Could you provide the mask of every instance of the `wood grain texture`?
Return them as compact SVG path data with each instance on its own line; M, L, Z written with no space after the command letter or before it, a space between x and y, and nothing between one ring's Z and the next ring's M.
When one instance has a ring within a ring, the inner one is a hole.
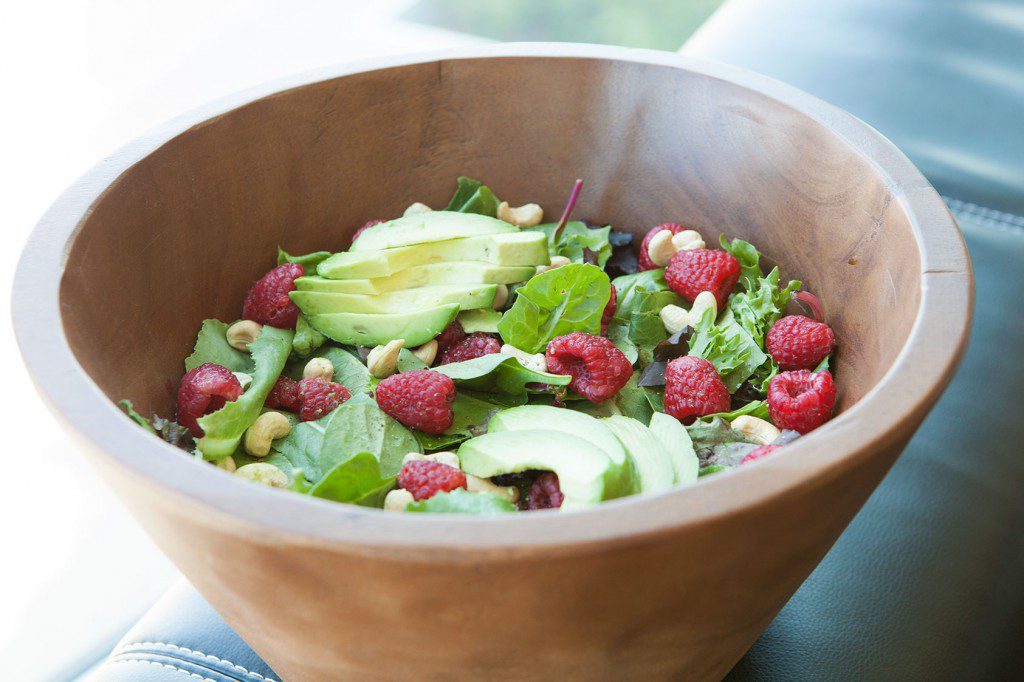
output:
M465 678L668 679L714 679L728 670L826 552L894 460L955 371L970 324L972 279L964 243L940 199L911 164L880 135L844 113L777 82L733 68L659 53L579 45L511 45L361 65L303 76L234 97L180 118L111 157L64 194L38 227L21 262L15 290L15 324L26 360L54 409L83 438L92 459L163 549L244 638L287 679ZM345 246L355 228L370 218L397 216L413 200L443 206L459 173L481 178L512 204L534 201L556 216L575 177L587 182L576 215L642 232L662 220L684 221L714 239L720 232L749 239L823 300L842 347L835 362L842 415L776 457L668 494L617 501L577 514L537 513L499 519L408 517L332 504L250 485L180 454L134 427L108 400L129 396L145 411L169 412L183 361L203 317L236 318L247 287L273 264L278 243L292 253Z

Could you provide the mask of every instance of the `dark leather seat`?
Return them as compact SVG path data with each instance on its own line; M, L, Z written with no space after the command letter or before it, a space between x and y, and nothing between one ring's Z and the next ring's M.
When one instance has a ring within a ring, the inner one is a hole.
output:
M1015 3L936 0L732 0L684 47L684 53L736 63L780 78L858 114L891 138L909 154L948 199L968 238L977 277L976 319L969 351L958 375L897 464L830 553L729 677L736 680L866 680L1007 679L1021 676L1024 664L1024 424L1019 401L1024 392L1024 153L1024 6ZM131 632L95 676L95 680L176 680L183 671L200 679L262 682L275 676L184 582L169 593Z

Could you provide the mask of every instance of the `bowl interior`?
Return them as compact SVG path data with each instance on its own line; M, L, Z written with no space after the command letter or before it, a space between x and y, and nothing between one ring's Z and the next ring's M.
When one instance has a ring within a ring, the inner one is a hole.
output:
M60 288L62 318L71 348L84 369L111 399L132 398L141 412L170 414L184 359L203 318L237 319L247 287L273 265L278 244L292 253L346 247L353 231L367 219L398 216L414 200L443 207L459 174L482 179L511 204L537 202L555 220L576 177L586 182L574 216L642 232L667 219L696 227L710 243L721 233L747 238L782 268L783 278L800 278L822 301L842 347L832 366L841 387L840 410L850 407L876 384L902 349L915 319L920 297L921 263L910 221L878 169L822 123L773 98L708 75L661 65L578 58L507 57L426 62L354 74L291 89L255 101L186 130L124 172L93 205L70 244Z

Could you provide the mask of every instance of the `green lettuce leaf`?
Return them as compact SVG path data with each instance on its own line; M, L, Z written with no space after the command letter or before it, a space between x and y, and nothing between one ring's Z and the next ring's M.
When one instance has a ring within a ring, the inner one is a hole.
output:
M144 417L135 410L132 401L125 399L121 399L118 404L133 421L151 433L156 433L149 419Z
M463 489L457 489L450 492L439 493L426 500L410 503L407 507L407 511L412 512L443 513L455 513L485 515L512 512L516 511L516 507L510 503L492 494L480 493L471 493Z
M304 314L299 314L297 321L295 335L293 339L293 351L300 357L306 358L322 346L327 340L325 336L311 326Z
M278 266L287 262L296 263L303 266L307 274L315 274L315 270L317 266L321 262L333 254L328 251L321 251L298 256L293 256L285 252L279 245L278 250Z
M478 181L465 177L459 177L457 181L457 190L444 210L466 213L480 214L492 217L497 217L497 209L500 202L490 189Z
M245 431L261 413L266 397L283 369L292 348L293 332L264 325L260 334L250 346L254 366L251 384L236 401L227 403L223 408L198 419L199 426L204 430L205 435L196 445L205 458L216 461L232 454L236 449Z
M205 319L197 336L192 354L185 359L185 367L187 372L205 363L212 363L223 366L234 372L240 372L251 374L253 369L253 361L250 354L237 350L229 345L226 338L226 331L230 325L215 319Z
M332 467L307 493L312 496L344 503L352 503L376 507L382 506L383 498L395 485L395 476L384 476L377 458L371 452L360 452Z
M698 324L690 341L690 355L705 358L713 364L721 376L729 392L733 393L763 364L768 361L768 357L746 330L728 315L716 326L712 312L708 309Z
M598 334L603 311L610 297L610 279L599 267L586 264L571 264L534 276L518 291L512 308L503 314L497 328L505 342L529 353L543 352L553 338L576 331Z
M571 382L571 376L540 372L524 367L516 358L499 353L485 355L471 360L437 366L434 370L451 378L460 392L466 389L487 393L499 393L514 397L518 404L525 402L528 384L543 384L553 386L564 386Z
M609 241L611 226L600 228L589 228L583 221L569 221L565 225L557 241L555 239L555 231L558 223L546 223L526 229L545 233L548 239L549 253L550 257L563 256L576 263L584 263L584 248L588 248L597 254L599 267L603 267L612 254L613 248Z

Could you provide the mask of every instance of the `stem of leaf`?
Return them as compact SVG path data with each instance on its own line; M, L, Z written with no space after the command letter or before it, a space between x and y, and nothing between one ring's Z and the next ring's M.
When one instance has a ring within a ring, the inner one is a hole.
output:
M554 243L557 243L578 198L582 188L583 183L582 179L577 179L575 183L567 204L554 232Z

